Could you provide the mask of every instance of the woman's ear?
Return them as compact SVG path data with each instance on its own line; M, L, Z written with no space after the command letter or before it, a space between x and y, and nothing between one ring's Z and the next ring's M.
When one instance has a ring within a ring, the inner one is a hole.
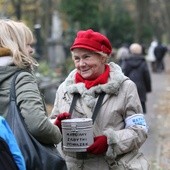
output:
M101 56L101 60L103 64L107 63L107 57L105 56Z

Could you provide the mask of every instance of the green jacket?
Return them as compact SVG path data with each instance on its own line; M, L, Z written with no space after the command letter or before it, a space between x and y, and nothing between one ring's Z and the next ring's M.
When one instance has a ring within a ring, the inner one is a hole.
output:
M43 100L39 91L35 76L31 73L27 72L21 72L18 76L16 80L16 85L15 85L17 100L18 105L21 111L21 113L30 132L36 139L43 143L50 144L58 144L61 140L61 134L59 128L51 123L48 117L47 113L45 109ZM15 66L0 66L0 115L4 116L5 118L8 111L9 97L11 81L13 77L14 73L19 69Z

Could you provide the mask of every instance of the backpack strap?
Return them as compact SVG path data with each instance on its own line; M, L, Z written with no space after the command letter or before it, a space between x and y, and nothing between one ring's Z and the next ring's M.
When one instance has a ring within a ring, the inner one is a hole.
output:
M97 101L96 105L94 109L92 117L93 122L93 124L95 120L99 111L103 100L106 93L104 92L100 93L100 94ZM77 100L80 96L80 94L78 93L74 93L73 99L70 107L69 113L72 114L74 108L76 104Z
M80 94L78 93L74 93L71 105L69 111L69 112L71 115L76 104L77 100L80 96Z
M20 70L15 73L11 82L10 96L10 101L14 100L15 101L16 100L16 96L15 85L15 81L18 75L22 72L24 71L22 70Z
M73 100L72 100L69 112L71 115L76 104L77 100L80 96L80 94L78 93L74 93Z
M93 113L92 118L93 122L94 124L94 122L101 107L101 105L103 101L104 97L106 93L104 92L103 92L100 94L95 107Z

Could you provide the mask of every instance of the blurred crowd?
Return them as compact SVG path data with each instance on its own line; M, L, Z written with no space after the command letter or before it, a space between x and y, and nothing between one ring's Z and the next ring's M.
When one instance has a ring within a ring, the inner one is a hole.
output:
M150 45L147 50L142 44L136 43L129 44L125 43L119 48L118 49L114 54L116 62L122 69L122 70L126 76L130 78L136 84L140 100L143 108L143 113L147 113L146 103L147 99L147 93L152 92L152 85L150 72L159 73L165 71L164 58L168 51L168 47L156 40L153 40L150 44Z

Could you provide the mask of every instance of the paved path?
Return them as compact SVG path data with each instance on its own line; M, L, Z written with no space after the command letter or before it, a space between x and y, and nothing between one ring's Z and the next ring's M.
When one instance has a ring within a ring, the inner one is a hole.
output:
M146 115L146 120L149 126L149 133L147 141L144 144L141 149L145 154L149 160L151 164L151 170L170 170L170 56L166 56L165 59L165 65L166 71L162 73L151 73L152 81L152 88L153 86L152 92L146 97L148 97L147 106L148 111Z

